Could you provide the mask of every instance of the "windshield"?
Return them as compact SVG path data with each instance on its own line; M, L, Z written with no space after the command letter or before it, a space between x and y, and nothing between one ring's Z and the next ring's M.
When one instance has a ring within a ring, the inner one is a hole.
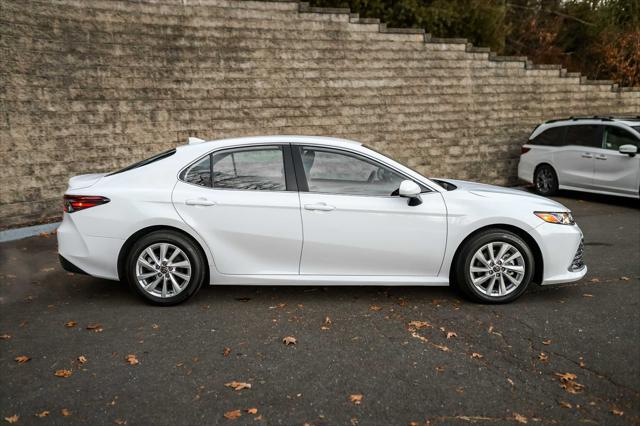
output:
M174 147L173 149L160 153L148 158L125 167L121 169L108 174L108 176L114 175L147 165L154 162L168 157L172 155L177 151Z

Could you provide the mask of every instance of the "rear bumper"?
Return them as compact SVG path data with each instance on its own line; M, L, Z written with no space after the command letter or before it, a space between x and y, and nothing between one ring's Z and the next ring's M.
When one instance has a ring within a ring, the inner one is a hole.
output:
M59 261L63 269L69 272L81 274L88 275L87 273L59 254Z

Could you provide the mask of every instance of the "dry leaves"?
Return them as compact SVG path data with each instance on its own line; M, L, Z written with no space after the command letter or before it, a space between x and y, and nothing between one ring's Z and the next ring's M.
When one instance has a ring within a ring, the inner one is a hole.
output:
M565 408L569 409L573 408L572 404L568 403L570 402L563 401L559 401L559 405L563 408Z
M245 410L248 414L257 414L258 410L257 408L253 407L254 408L249 408Z
M549 358L547 354L543 352L540 352L539 356L538 354L538 359L542 362L548 362Z
M477 359L481 359L485 357L481 354L476 352L473 352L471 355L471 357Z
M139 360L137 358L135 354L128 354L125 358L126 362L131 365L135 365L139 364Z
M84 364L89 360L83 355L82 355L78 357L77 360L80 364Z
M114 420L114 423L118 425L125 425L127 424L127 420L121 419L118 419Z
M382 310L383 308L378 305L371 305L369 308L370 312L371 311L377 312Z
M227 419L231 420L235 420L236 419L242 415L240 410L232 410L224 413L224 417Z
M611 409L611 413L617 416L623 416L624 414L625 413L621 410L614 407L614 408Z
M61 415L65 417L71 416L71 411L69 409L65 408L61 409Z
M593 296L593 294L585 293L581 296L588 298L592 298Z
M282 340L283 344L287 345L295 345L297 344L297 340L295 337L291 336L285 336Z
M351 394L349 397L350 402L351 402L356 405L360 405L361 404L363 399L363 395L361 394Z
M413 320L408 323L408 326L412 328L418 329L427 328L431 328L432 326L431 324L425 321Z
M0 334L0 339L3 340L7 340L11 339L12 336L9 334L2 334L1 336Z
M569 393L574 394L578 393L584 390L584 385L574 382L577 377L575 374L571 373L554 373L559 378L561 385L559 385Z
M619 280L625 281L629 281L630 279L629 277L623 276L619 278L621 279Z
M70 377L72 374L72 370L62 369L60 370L55 371L54 375L57 377L66 378Z
M103 331L103 328L101 324L90 324L86 326L86 328L87 330L92 331L98 333Z
M553 342L551 341L553 340L550 339L542 341L542 344L545 345L549 345Z
M30 361L31 358L29 356L23 355L19 355L21 356L16 356L14 359L17 363L22 364L27 362Z
M231 348L227 347L226 346L223 350L223 355L224 357L228 357L231 353L232 352Z
M45 410L44 411L34 414L37 416L35 417L43 418L49 416L50 412L51 411Z
M449 339L454 338L452 337L457 337L457 333L450 331L446 333L446 338Z
M16 414L8 417L3 418L6 419L4 420L11 424L18 422L19 418L19 415Z
M68 328L72 328L76 326L77 324L77 322L73 320L72 320L65 322L64 326Z
M252 385L250 383L233 381L231 382L225 383L224 386L229 387L237 391L239 391L245 389L251 389Z
M450 350L447 346L443 345L435 344L434 342L433 346L438 349L444 352L449 352Z
M514 416L515 421L522 424L527 424L528 422L528 418L520 414L514 412L513 414Z
M329 330L332 324L332 322L329 316L327 316L324 321L322 327L321 325L321 330Z

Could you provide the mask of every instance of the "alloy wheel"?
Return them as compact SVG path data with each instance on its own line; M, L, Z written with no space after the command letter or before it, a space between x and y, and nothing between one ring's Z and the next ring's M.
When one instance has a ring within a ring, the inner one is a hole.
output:
M155 243L142 250L136 262L136 278L139 284L144 291L149 294L157 297L164 298L174 297L183 291L188 285L191 278L191 264L185 252L175 245L168 243Z
M515 291L521 284L525 276L526 269L524 257L517 248L510 244L505 242L491 242L480 247L473 256L470 264L469 273L473 286L480 292L485 295L491 297L503 297Z
M539 192L545 193L550 191L552 189L554 178L552 171L545 167L540 170L539 171L536 176L536 186Z

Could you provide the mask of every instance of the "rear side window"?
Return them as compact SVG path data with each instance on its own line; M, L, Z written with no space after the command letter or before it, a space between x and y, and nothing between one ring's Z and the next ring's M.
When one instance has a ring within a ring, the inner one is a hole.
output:
M224 189L255 190L286 191L286 185L282 147L262 147L253 149L244 149L233 151L228 151L214 155L212 159L213 188Z
M548 146L560 146L564 145L565 131L567 127L553 127L544 131L537 136L529 142L530 144Z
M166 151L130 165L122 169L113 172L108 175L113 175L128 171L137 168L144 166L171 156L177 151L174 147L173 149Z
M573 125L567 127L565 142L566 145L576 145L595 148L602 148L602 134L603 130L601 125Z
M640 148L640 142L637 138L627 131L619 127L611 126L607 126L605 134L605 149L618 150L620 146L629 144L634 145Z
M211 158L209 154L207 156L191 166L185 171L182 178L185 182L197 185L211 187Z

